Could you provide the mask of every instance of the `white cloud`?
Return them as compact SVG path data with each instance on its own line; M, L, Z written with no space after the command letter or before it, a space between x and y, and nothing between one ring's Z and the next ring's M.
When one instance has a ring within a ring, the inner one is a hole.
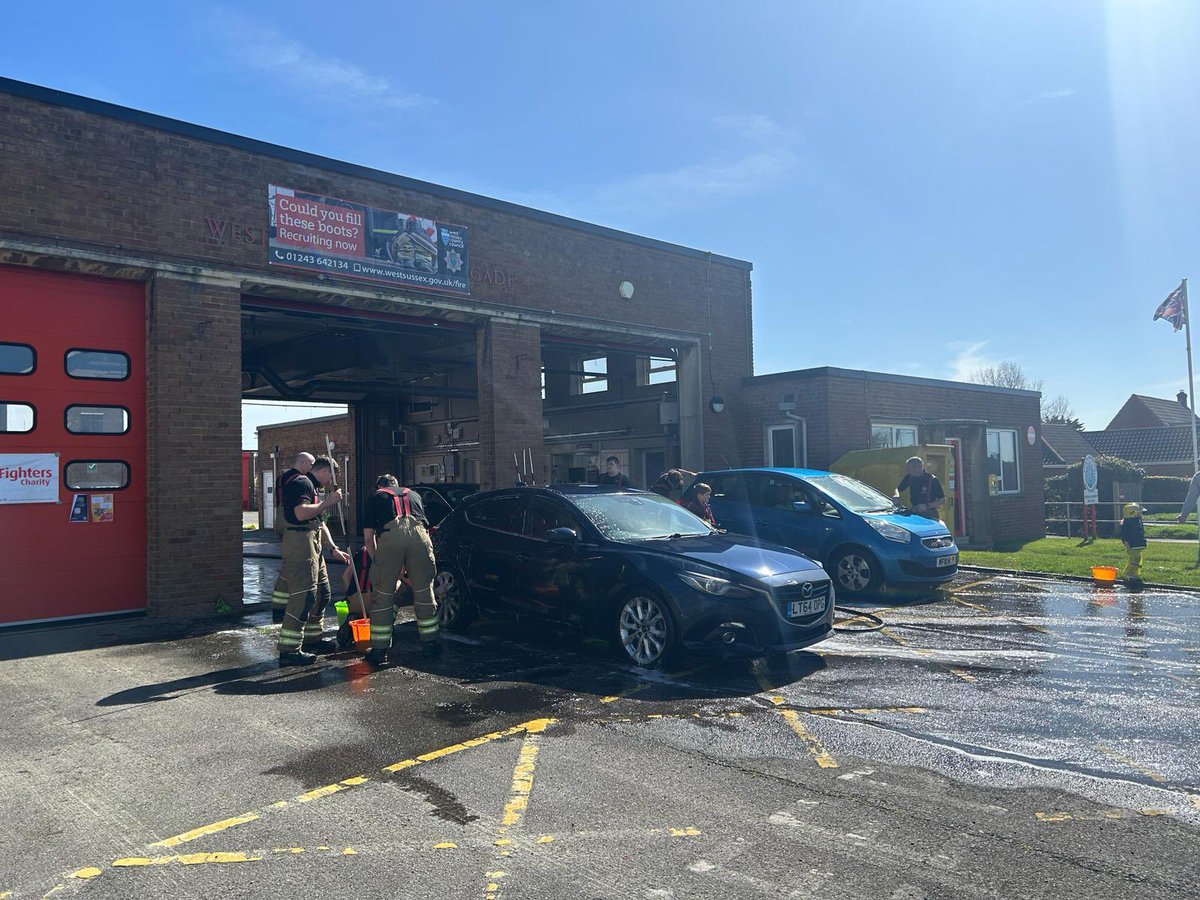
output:
M1076 92L1074 88L1064 88L1060 89L1050 90L1040 92L1024 100L1017 104L1016 108L1021 109L1040 102L1066 99L1074 96Z
M947 377L951 380L963 382L969 382L976 371L982 368L996 365L997 361L984 352L989 342L985 340L977 342L965 341L948 342L945 347L955 355L947 366Z
M670 170L631 176L598 186L592 193L592 202L604 208L623 211L647 208L670 210L703 208L768 190L780 183L797 162L795 154L781 146L751 152L731 160L714 160L687 164Z
M356 64L309 48L239 14L222 9L212 15L213 30L227 41L227 51L243 66L269 73L295 89L318 96L335 97L341 101L395 109L411 109L431 105L432 100L398 85L385 75L371 72ZM397 61L404 59L398 54Z
M783 128L768 116L761 114L720 115L713 119L712 124L719 129L731 131L740 137L747 140L777 140L790 137L792 133Z

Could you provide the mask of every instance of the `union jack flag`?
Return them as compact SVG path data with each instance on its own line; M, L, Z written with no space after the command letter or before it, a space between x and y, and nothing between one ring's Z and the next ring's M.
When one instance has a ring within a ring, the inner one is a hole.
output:
M1181 283L1157 308L1152 321L1164 319L1170 322L1176 332L1183 328L1187 315L1187 297L1185 283Z

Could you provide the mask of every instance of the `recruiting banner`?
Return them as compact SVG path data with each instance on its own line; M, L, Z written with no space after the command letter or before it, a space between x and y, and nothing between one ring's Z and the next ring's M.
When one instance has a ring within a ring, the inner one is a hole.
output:
M0 454L0 504L41 503L58 503L59 454L21 454Z
M461 294L470 294L468 232L465 226L442 223L410 213L381 209L270 184L269 189L269 264L312 270L331 275Z

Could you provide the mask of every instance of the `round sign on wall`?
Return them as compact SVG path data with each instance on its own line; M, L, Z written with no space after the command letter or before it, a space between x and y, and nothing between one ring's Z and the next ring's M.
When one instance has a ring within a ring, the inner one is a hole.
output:
M1088 455L1084 458L1083 467L1083 481L1085 489L1089 491L1093 491L1097 489L1098 481L1098 471L1096 463L1092 455Z
M1034 446L1036 442L1036 432L1034 426L1030 425L1027 430L1027 440L1030 446Z

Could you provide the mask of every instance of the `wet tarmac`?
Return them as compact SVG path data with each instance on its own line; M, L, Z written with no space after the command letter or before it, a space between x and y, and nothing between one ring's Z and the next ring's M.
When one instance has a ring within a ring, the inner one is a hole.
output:
M936 596L849 604L885 624L845 613L836 637L779 663L687 659L667 672L645 673L623 663L610 646L543 627L482 622L448 642L447 654L432 663L419 656L411 623L398 627L394 667L376 672L351 653L328 656L312 670L279 670L274 663L275 629L264 612L228 622L162 623L136 620L0 636L0 695L6 720L0 776L17 830L0 833L0 896L294 896L300 890L332 896L517 898L881 897L1193 896L1200 837L1200 596L963 573L952 590ZM246 559L246 600L269 598L278 560Z

